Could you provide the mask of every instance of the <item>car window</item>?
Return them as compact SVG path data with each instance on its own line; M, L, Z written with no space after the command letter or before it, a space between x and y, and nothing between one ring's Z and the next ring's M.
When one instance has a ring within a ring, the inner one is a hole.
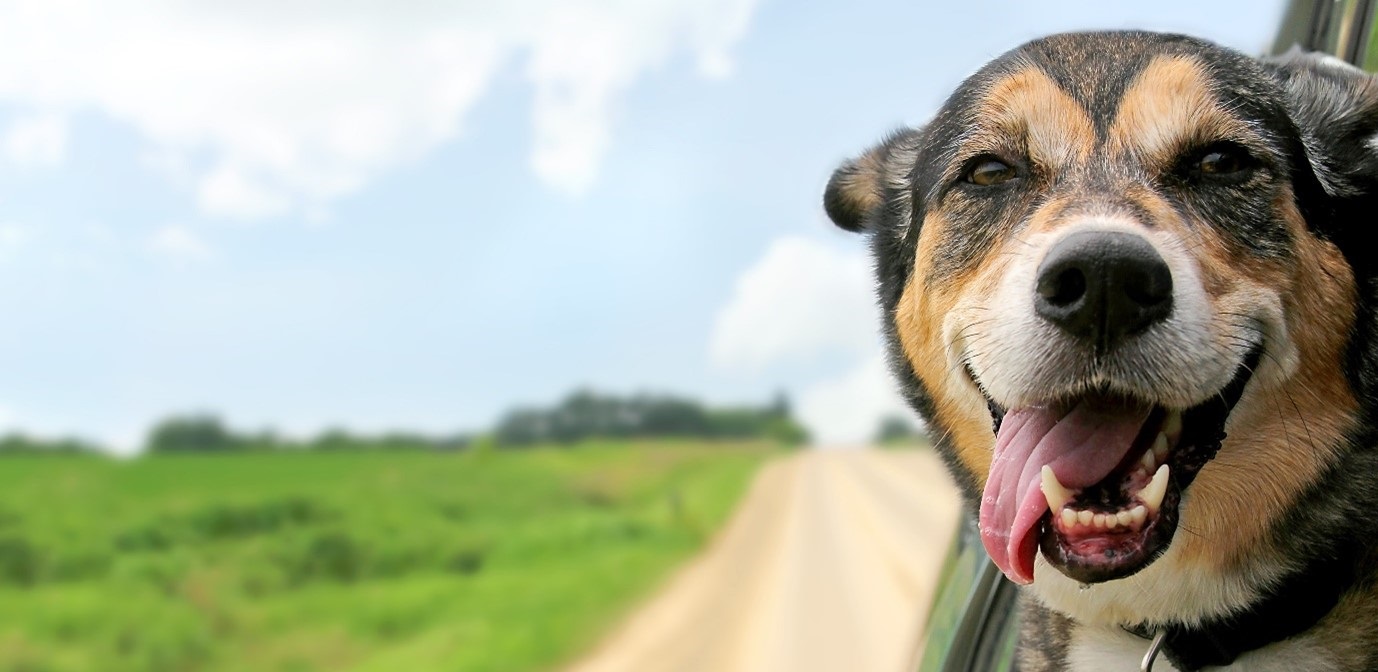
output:
M1019 622L1015 601L1017 588L1006 580L984 551L975 523L964 516L951 545L939 578L940 590L929 615L927 637L918 669L922 672L963 672L968 671L999 672L1012 669Z
M1378 69L1378 40L1375 36L1375 14L1378 10L1378 0L1294 0L1288 4L1271 50L1272 54L1281 54L1296 46L1308 51L1320 51L1333 55L1371 71Z
M1370 4L1366 23L1364 29L1366 44L1364 48L1362 61L1359 65L1370 72L1378 72L1378 1Z

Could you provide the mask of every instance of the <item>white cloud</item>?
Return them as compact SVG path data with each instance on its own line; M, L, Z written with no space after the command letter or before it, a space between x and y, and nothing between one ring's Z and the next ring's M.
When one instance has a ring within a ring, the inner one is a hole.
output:
M339 3L331 2L143 3L142 7L93 0L31 1L0 6L0 61L25 65L0 69L0 100L33 109L63 112L97 110L137 129L164 165L184 167L205 213L252 218L318 209L398 163L415 158L454 137L496 71L511 59L527 58L526 74L535 90L533 168L548 184L575 194L591 185L609 141L618 98L637 78L677 51L689 51L705 76L723 76L731 66L726 53L744 32L756 0L516 0L498 3ZM10 130L30 139L25 154L43 161L60 154L65 136L50 119L42 132Z
M884 360L879 328L880 322L869 259L860 245L844 253L817 240L800 236L785 236L773 242L762 257L740 276L729 301L718 313L709 343L711 360L719 367L750 371L777 365L807 365L825 358L838 358L846 362L839 373L809 382L796 391L798 418L811 428L817 441L825 443L857 443L872 438L881 418L891 413L914 417L899 396Z
M155 232L148 241L149 248L152 252L170 259L176 263L183 264L206 260L212 256L212 249L203 239L186 227L177 225L168 225Z
M59 165L65 157L67 144L67 130L66 123L61 117L49 114L21 118L13 121L5 131L2 144L4 155L10 162L23 167L51 167Z
M755 0L714 0L702 2L665 1L614 4L599 2L553 2L536 26L527 74L536 89L534 169L543 178L569 192L578 193L589 187L596 173L596 164L608 146L613 105L619 93L628 88L641 71L659 65L683 39L697 56L699 73L710 78L722 78L731 73L727 49L744 33Z
M740 276L728 304L718 312L710 342L710 354L714 363L723 367L755 369L781 362L810 359L828 351L861 354L877 348L877 319L870 262L860 248L853 252L840 252L814 239L789 235L772 242L762 258Z
M819 381L807 386L799 393L796 408L799 419L813 431L815 441L827 444L866 441L873 437L884 417L891 415L899 415L916 420L915 415L902 400L882 354L878 349L873 356L864 359L842 375Z
M199 203L205 211L217 214L229 214L245 217L262 217L280 214L290 209L290 202L287 196L249 178L241 170L229 165L223 165L202 176L197 190Z

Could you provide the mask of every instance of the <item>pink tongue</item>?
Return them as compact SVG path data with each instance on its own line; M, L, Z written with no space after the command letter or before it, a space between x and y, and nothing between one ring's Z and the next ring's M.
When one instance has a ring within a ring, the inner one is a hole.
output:
M1101 400L1086 400L1065 413L1045 407L1030 407L1011 410L1005 415L996 438L993 459L981 503L979 525L984 546L998 567L1014 582L1024 584L1033 583L1033 568L1037 547L1037 524L1049 507L1041 489L1041 468L1049 464L1060 482L1069 488L1084 488L1103 480L1124 460L1151 409Z

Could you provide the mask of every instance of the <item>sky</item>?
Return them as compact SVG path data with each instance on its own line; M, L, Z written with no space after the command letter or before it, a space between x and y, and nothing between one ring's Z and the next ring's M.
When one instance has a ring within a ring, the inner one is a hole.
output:
M883 363L864 240L831 228L820 208L821 191L833 168L898 126L923 123L961 80L991 58L1039 35L1068 30L1138 28L1192 33L1253 54L1266 49L1281 17L1281 2L1231 1L918 3L886 0L822 3L775 0L509 0L481 2L364 2L108 3L90 0L0 3L0 429L85 437L129 453L155 420L175 413L212 411L237 427L305 436L329 427L445 433L484 429L512 405L551 404L572 389L682 392L715 403L763 403L782 389L822 444L863 440L885 414L906 413Z

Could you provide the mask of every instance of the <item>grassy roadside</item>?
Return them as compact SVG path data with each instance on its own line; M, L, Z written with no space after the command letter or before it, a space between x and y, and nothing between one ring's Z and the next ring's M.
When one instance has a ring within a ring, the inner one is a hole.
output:
M16 457L0 461L0 670L463 670L477 672L543 670L577 653L678 562L689 556L728 515L759 463L775 451L765 445L661 443L639 445L602 443L575 448L445 455L414 453L244 454L149 458L126 463L79 457Z

